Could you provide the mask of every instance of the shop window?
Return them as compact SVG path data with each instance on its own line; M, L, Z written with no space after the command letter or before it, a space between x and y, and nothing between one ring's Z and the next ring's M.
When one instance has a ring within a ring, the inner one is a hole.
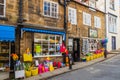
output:
M101 26L101 21L100 17L94 16L94 25L96 28L100 28Z
M76 9L72 8L69 7L68 10L68 20L71 24L75 24L76 26L77 22L77 19L76 14L77 16Z
M5 17L5 11L6 3L5 5L6 1L7 0L0 0L0 17Z
M61 43L62 43L62 36L60 35L54 35L46 34L34 33L34 57L38 57L42 56L40 57L45 56L60 56L61 54L59 51Z
M89 44L89 48L90 52L98 50L97 49L97 40L95 39L88 39Z
M93 52L97 50L99 46L98 44L99 40L97 39L88 38L84 38L83 41L82 51L84 55L90 52Z
M91 14L89 14L85 12L83 12L83 24L86 25L91 26Z
M50 1L48 1L44 0L44 15L50 17L57 18L58 16L58 3Z

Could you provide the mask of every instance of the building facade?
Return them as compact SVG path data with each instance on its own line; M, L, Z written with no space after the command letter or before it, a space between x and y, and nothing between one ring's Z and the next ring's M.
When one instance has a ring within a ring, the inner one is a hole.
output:
M15 51L15 29L18 17L18 0L0 0L0 76L2 80L8 78L9 78L10 66L11 64L12 66L11 62L11 58L10 57L11 53L14 53Z
M68 22L72 23L68 25L69 29L68 30L68 35L69 39L73 38L73 55L74 61L79 61L79 58L81 54L87 55L85 54L96 51L98 48L99 50L98 46L98 42L103 39L105 38L105 13L102 11L97 9L97 4L96 0L90 0L86 1L74 0L74 1L69 3L68 8ZM68 45L70 44L69 41L71 40L68 40ZM74 56L77 56L75 55L79 56L78 58Z
M107 32L106 30L106 36L108 39L109 40L107 46L108 51L113 50L118 50L120 47L120 46L116 44L119 44L120 35L119 34L120 29L119 26L119 0L106 0L106 28Z

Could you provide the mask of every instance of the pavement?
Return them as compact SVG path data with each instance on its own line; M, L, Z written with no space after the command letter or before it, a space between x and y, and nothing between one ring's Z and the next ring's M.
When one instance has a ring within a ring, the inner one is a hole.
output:
M109 52L109 55L108 53L107 58L102 57L86 62L76 62L75 65L72 65L72 70L69 69L69 67L60 68L55 70L51 72L42 73L42 74L35 76L34 76L27 78L23 79L26 80L46 80L52 77L62 74L76 70L87 67L88 66L98 63L110 58L120 54L120 51L116 52L112 51L114 52Z

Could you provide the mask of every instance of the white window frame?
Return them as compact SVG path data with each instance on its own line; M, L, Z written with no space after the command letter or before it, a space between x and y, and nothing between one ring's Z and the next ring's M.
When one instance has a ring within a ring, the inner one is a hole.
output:
M89 0L89 6L93 8L97 7L96 6L96 0Z
M74 8L68 7L68 15L68 20L71 24L76 25L77 25L77 12L75 11L78 11ZM70 9L71 11L71 12L69 11ZM71 13L72 11L74 13ZM69 14L73 14L71 15L69 15Z
M115 10L115 0L113 2L110 0L109 4L110 3L109 5L110 9Z
M58 10L59 12L58 8L59 10L58 6L59 6L57 2L45 0L43 2L43 12L44 16L49 17L56 18L58 18ZM46 2L50 3L50 15L45 15L44 12L44 2ZM52 3L57 5L57 12L55 13L56 15L56 17L54 16L52 16Z
M101 28L101 21L100 17L96 16L94 16L94 27L99 28Z
M4 0L4 3L2 4L1 2L0 5L5 5L4 6L4 8L3 15L0 15L0 17L5 17L6 13L6 0Z
M113 15L109 15L108 18L108 22L109 32L116 33L117 33L117 17Z
M86 25L91 26L91 14L84 12L83 13L83 24Z

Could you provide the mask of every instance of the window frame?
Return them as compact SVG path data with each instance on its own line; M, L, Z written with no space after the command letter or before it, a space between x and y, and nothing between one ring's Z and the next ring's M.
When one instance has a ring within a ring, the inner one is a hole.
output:
M43 3L43 14L44 16L54 18L58 18L59 6L57 2L44 0ZM44 10L45 12L44 8L45 4L44 6L44 2L50 3L50 15L45 15ZM57 8L56 17L54 16L52 16L52 3L56 4L57 6L57 7L56 10Z
M91 14L88 13L86 12L83 12L83 23L84 25L91 26L91 22L92 20L91 20ZM90 17L90 19L88 20L88 17ZM89 22L88 22L89 21Z
M88 5L92 8L96 8L96 0L91 0L89 0L89 1ZM94 7L93 5L93 1L94 1ZM89 4L92 3L92 6Z
M109 4L109 8L113 10L115 10L115 0L113 0L113 2L110 0Z
M68 22L69 20L71 24L76 25L77 25L77 10L75 8L69 7L68 7ZM71 16L69 14L70 13L72 12L69 12L69 10L75 11L73 12L74 16ZM74 21L71 20L71 18L73 18L74 17Z
M97 16L94 16L94 27L99 28L101 28L101 18Z
M56 35L58 34L54 35L52 34L38 33L34 33L34 41L33 45L34 43L33 52L33 57L35 58L39 57L43 57L52 56L50 57L57 56L62 56L59 50L57 50L58 46L60 49L60 46L62 43L63 36L61 35ZM36 46L34 45L38 45L41 46L41 50L38 54L39 54L38 56L36 52L35 49ZM59 37L58 43L57 41L57 37ZM54 41L56 42L53 42ZM45 51L47 52L44 52Z
M4 0L4 3L2 4L1 2L0 5L2 5L4 6L3 10L4 9L3 11L3 15L0 15L0 17L5 17L6 13L6 0Z
M109 20L108 21L109 32L113 33L117 33L117 16L116 16L109 14L108 17ZM114 23L113 24L113 22L114 22Z

